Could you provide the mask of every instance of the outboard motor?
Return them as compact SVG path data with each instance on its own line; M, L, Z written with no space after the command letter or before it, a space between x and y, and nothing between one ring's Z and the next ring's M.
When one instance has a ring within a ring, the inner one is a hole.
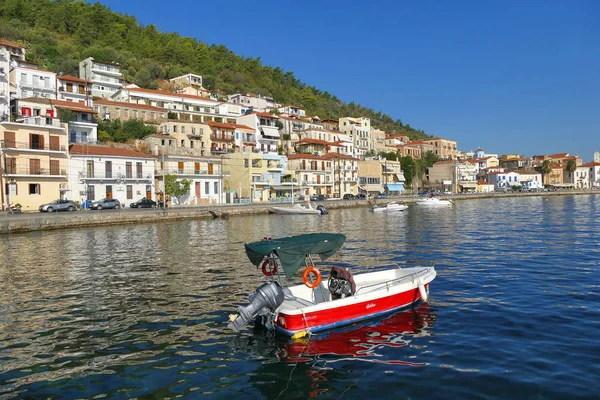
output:
M329 213L328 212L324 206L323 205L319 205L315 208L321 212L321 215L325 215Z
M331 270L329 279L328 283L328 287L331 294L333 300L347 297L355 294L356 290L356 285L353 278L352 274L350 270L346 268L334 266Z
M250 323L253 319L267 311L267 309L273 311L279 307L284 302L284 295L283 290L277 282L270 282L264 284L257 288L256 292L251 299L251 303L245 307L238 307L238 314L228 325L229 328L235 331L239 331Z

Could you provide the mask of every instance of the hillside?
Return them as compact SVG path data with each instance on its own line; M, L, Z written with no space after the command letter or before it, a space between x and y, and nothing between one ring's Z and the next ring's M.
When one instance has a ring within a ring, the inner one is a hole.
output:
M90 56L99 60L114 61L123 65L123 78L145 88L155 88L158 80L171 78L191 72L203 76L204 86L230 94L236 92L261 94L273 96L278 103L289 103L304 107L309 115L334 118L345 116L366 116L371 118L373 127L390 132L404 133L413 139L426 138L426 134L383 113L352 102L345 103L326 91L321 91L298 80L293 73L261 64L260 58L245 58L237 55L223 45L208 45L201 41L173 33L158 32L155 25L141 26L133 16L117 14L104 5L71 0L3 0L0 4L0 37L25 45L28 49L27 58L41 67L58 73L78 75L78 61Z

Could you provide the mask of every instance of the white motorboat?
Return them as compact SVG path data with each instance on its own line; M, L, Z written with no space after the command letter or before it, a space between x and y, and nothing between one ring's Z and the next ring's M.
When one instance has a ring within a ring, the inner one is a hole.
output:
M427 301L430 282L437 276L434 267L393 268L353 275L349 268L332 266L327 280L323 279L312 258L316 253L323 261L333 255L344 244L345 236L341 234L319 233L249 243L245 245L247 257L271 280L256 289L256 293L250 296L250 305L237 308L238 313L230 316L229 327L238 332L253 321L288 336L297 337L353 323L409 307L420 301ZM282 288L280 276L282 271L289 280L304 265L303 284Z
M389 203L385 206L379 206L375 205L371 207L371 211L375 213L385 213L401 211L405 210L409 207L407 205L401 204L394 202L390 202L392 203Z
M319 205L315 208L310 201L304 204L295 203L292 207L271 207L271 212L279 214L310 214L323 215L328 213L324 206Z
M422 206L431 206L436 207L447 206L451 206L455 203L450 199L442 199L435 197L429 197L431 198L418 199L416 202L417 205Z

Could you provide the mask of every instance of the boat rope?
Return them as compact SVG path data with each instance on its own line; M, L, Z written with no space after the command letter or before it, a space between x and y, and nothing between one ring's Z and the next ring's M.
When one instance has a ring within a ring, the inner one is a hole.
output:
M294 366L290 372L290 375L286 384L286 387L281 391L277 397L278 400L284 392L286 392L289 387L292 377L292 375L298 363L295 363Z

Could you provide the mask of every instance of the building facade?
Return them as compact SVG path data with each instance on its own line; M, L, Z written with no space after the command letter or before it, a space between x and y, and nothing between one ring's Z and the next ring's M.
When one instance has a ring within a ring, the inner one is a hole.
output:
M85 81L91 82L91 93L93 97L109 98L116 94L123 86L122 81L121 66L116 63L101 61L89 57L79 63L79 77Z

